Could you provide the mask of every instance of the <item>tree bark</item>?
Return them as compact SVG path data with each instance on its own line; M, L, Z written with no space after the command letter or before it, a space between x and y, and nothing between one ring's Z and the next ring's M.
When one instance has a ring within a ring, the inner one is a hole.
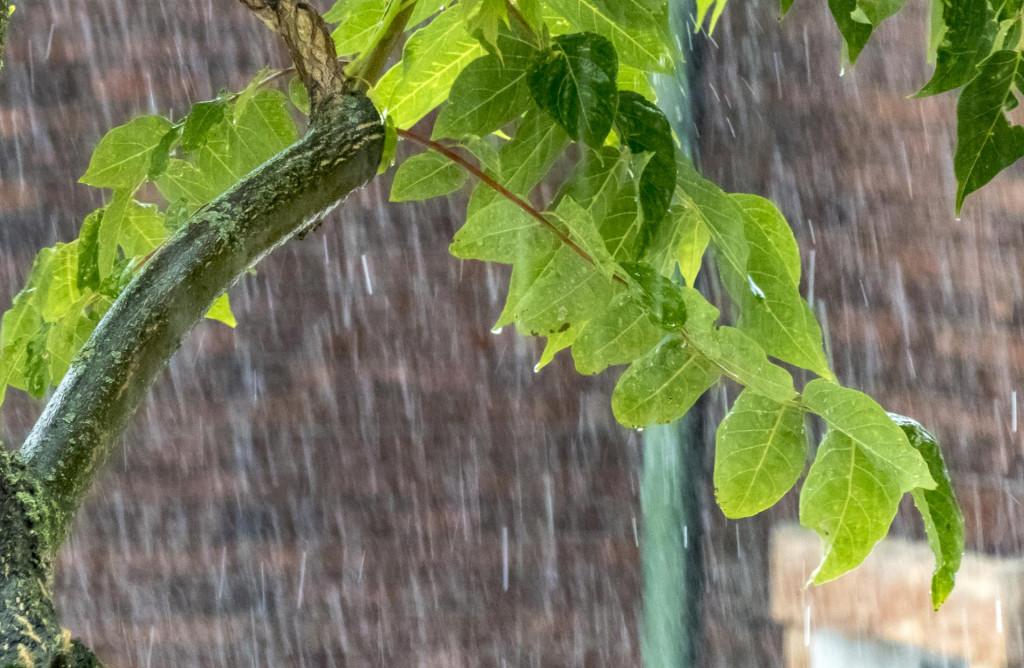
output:
M92 334L18 453L6 453L0 461L0 571L4 581L0 593L0 666L90 666L91 655L61 630L50 594L53 560L92 481L157 375L180 345L184 335L201 319L215 300L257 261L287 240L309 228L353 190L367 183L375 174L383 152L384 131L378 111L363 93L348 93L321 100L306 136L243 179L233 188L196 213L126 288Z

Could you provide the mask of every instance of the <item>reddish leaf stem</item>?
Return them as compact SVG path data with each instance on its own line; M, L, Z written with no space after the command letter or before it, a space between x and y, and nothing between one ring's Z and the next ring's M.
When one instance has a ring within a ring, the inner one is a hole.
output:
M561 242L570 248L586 261L591 264L596 264L593 258L532 206L527 202L510 191L470 162L447 146L407 130L401 129L395 129L398 135L439 153L465 169L486 185L516 205L558 237ZM625 285L625 281L615 274L613 279Z

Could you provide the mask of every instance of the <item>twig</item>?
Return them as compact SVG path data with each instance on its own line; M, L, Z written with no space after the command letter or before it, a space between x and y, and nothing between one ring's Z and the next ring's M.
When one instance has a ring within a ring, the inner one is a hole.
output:
M546 228L558 237L560 241L574 251L588 263L596 265L595 260L563 232L546 218L530 204L510 191L463 157L449 148L439 143L405 129L397 129L396 133L400 136L408 139L442 155L465 169L486 185L510 201L539 222ZM617 275L613 275L613 279L623 284L627 284L626 280Z

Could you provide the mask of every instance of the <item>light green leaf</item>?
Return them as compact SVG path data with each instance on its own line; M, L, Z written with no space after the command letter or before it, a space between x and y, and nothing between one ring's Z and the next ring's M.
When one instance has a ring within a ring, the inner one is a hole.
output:
M106 207L91 212L85 219L80 230L78 243L79 247L77 265L77 285L79 290L83 292L87 289L98 290L101 281L98 266L98 234L103 215Z
M580 206L573 198L567 196L561 200L554 214L548 214L549 220L563 231L574 244L591 258L598 269L610 280L614 275L617 265L611 254L607 250L606 245L589 211Z
M922 456L910 444L902 429L896 425L881 406L865 394L824 379L816 379L806 385L802 394L803 404L824 419L830 429L846 438L881 468L887 471L901 491L909 491L916 488L935 489L936 485Z
M626 427L642 428L655 424L666 424L683 416L704 392L717 382L720 376L718 368L680 338L671 337L656 348L633 363L623 374L617 383L612 396L612 406L616 419Z
M50 329L47 338L46 347L49 357L51 381L55 385L59 384L67 372L74 358L91 335L99 320L98 315L85 312L87 306L94 295L89 291L80 297Z
M164 224L164 216L154 204L142 204L134 200L130 203L128 225L124 227L117 241L127 258L142 258L146 257L159 247L168 237L168 232Z
M538 372L547 366L554 358L557 353L573 344L580 332L581 328L585 327L587 323L582 323L584 324L571 326L565 331L548 336L545 347L542 352L541 357L535 366L533 371Z
M640 229L642 221L638 208L638 199L635 186L632 182L627 181L609 203L607 212L601 221L600 230L602 236L605 240L607 249L617 262L632 262L637 260L637 248Z
M439 153L429 151L412 156L405 160L396 171L391 191L391 201L396 202L415 200L424 200L429 198L447 195L459 189L467 181L467 173L464 168Z
M447 99L451 87L461 71L484 52L482 45L468 33L459 12L445 11L424 27L413 33L405 47L402 61L390 69L370 92L371 98L382 112L393 117L397 128L408 129Z
M363 52L374 45L376 35L391 10L391 5L398 2L387 2L383 0L339 0L323 17L326 22L339 24L332 33L338 55L344 57ZM429 4L429 0L424 0L424 4Z
M697 10L697 14L695 24L698 30L703 25L708 14L713 9L711 15L710 24L708 28L708 34L712 34L725 7L727 0L696 0Z
M593 314L608 305L615 292L614 283L599 269L566 246L560 246L514 306L512 312L518 331L535 335L547 335L564 331L574 324L580 324L590 319Z
M53 322L63 317L79 300L81 295L78 284L78 259L79 241L75 240L67 244L59 243L55 246L51 264L51 277L45 303L42 307L42 317L48 322Z
M27 359L27 343L23 338L4 347L0 353L0 404L4 400L8 384L18 389L26 388L25 375L25 367Z
M704 179L698 174L690 161L677 152L677 174L678 184L676 195L684 209L689 210L680 215L696 215L708 230L718 262L718 268L725 286L734 299L738 301L750 290L747 274L747 267L750 250L747 243L743 213L736 201L712 183Z
M795 279L799 278L799 258L787 226L777 211L760 198L744 195L732 195L732 199L740 205L749 252L746 289L740 293L741 314L738 326L758 341L771 356L810 370L826 378L832 377L824 351L821 330L811 310L800 294Z
M468 217L463 227L457 232L449 249L452 255L464 259L474 259L511 264L517 263L524 255L550 252L558 241L553 234L514 203L503 198L477 210Z
M628 162L618 148L606 146L598 150L588 149L583 153L570 178L561 189L556 198L557 203L566 197L570 197L585 209L599 223L604 220L623 183L627 178Z
M803 412L794 405L784 405L748 390L741 393L717 430L715 451L714 482L717 501L723 512L728 518L739 518L752 516L772 506L790 490L803 472L807 455L807 447Z
M582 374L597 374L609 366L630 363L651 350L665 335L665 331L653 324L643 309L626 293L615 298L610 306L585 325L573 345L572 351L577 371Z
M42 325L42 309L46 303L51 276L54 248L43 248L37 253L24 286L14 298L11 308L4 313L0 322L0 348L6 349L20 340L29 340Z
M190 163L179 159L171 159L166 170L156 181L157 186L164 198L169 202L174 202L183 199L188 203L190 210L194 211L217 196L221 191L218 186L205 176L194 166Z
M750 391L782 403L792 400L796 395L790 373L769 361L764 350L756 341L739 330L731 327L720 327L709 336L694 328L688 328L687 332L695 346L707 357L724 369L729 376L747 387Z
M657 93L653 86L647 73L642 70L620 63L617 84L620 91L631 91L637 93L650 100L657 101Z
M997 51L980 65L977 77L966 86L961 94L957 108L958 136L954 165L958 186L956 201L956 210L958 214L966 197L986 184L1000 172L1024 156L1024 127L1010 125L1005 114L1018 106L1018 101L1013 92L1013 87L1024 88L1023 55L1010 50Z
M310 102L308 92L300 77L294 75L289 81L287 90L289 99L296 108L307 117L310 113Z
M824 555L822 562L812 575L813 582L819 584L833 580L859 565L867 556L876 543L885 537L898 508L904 490L898 481L898 476L874 460L850 438L837 430L829 430L819 448L800 493L800 523L817 532L823 541Z
M113 271L120 239L126 234L126 230L131 224L131 210L133 190L127 189L116 189L111 202L107 205L99 226L98 237L98 266L101 279L106 279Z
M645 71L669 73L673 70L672 54L657 32L657 25L647 29L626 26L602 11L594 0L547 0L547 5L567 20L575 30L598 33L609 39L612 43L622 62Z
M922 517L928 541L935 557L935 565L931 585L931 594L933 606L937 611L952 592L964 549L964 520L952 487L949 474L934 436L913 419L889 413L890 418L903 429L910 443L922 456L928 465L932 478L938 483L934 490L912 489L915 504Z
M221 322L233 328L238 324L231 310L228 296L226 292L218 298L211 307L206 314L206 318Z
M670 209L670 213L676 212L674 224L678 226L678 242L675 248L675 260L687 285L692 288L700 271L704 255L710 242L710 235L700 216L692 209Z
M81 177L80 182L97 187L126 188L135 187L145 179L149 170L152 152L156 149L171 127L171 123L165 118L158 116L142 116L111 130L101 139L93 153L89 166L85 174Z
M499 54L490 54L474 60L461 72L452 85L447 104L441 109L433 129L433 138L476 136L488 135L527 111L530 104L526 75L536 49L527 41L504 30L498 38Z

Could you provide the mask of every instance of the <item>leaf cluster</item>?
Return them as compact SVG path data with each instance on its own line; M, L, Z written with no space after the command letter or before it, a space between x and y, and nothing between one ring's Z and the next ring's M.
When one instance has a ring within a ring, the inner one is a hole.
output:
M679 57L666 28L667 5L659 0L549 0L511 3L496 17L496 33L477 29L457 3L411 34L402 58L371 92L399 136L431 149L402 161L394 175L392 200L409 201L451 194L473 180L464 223L449 248L456 257L512 265L508 297L494 329L514 325L521 334L548 338L536 369L544 368L560 350L570 350L577 370L587 375L625 364L610 401L617 420L627 427L641 428L678 419L706 392L726 378L743 388L717 433L714 477L718 502L728 517L746 517L771 507L799 481L808 464L808 415L816 415L826 429L800 491L801 522L821 535L826 553L813 581L825 582L857 566L887 532L905 492L932 502L919 504L937 559L935 603L945 600L962 546L962 521L937 448L920 426L890 415L868 396L837 384L829 365L818 321L800 293L800 253L789 225L774 204L755 195L729 194L703 178L681 151L647 78L669 70ZM693 286L706 266L729 294L728 321ZM567 173L551 201L540 207L538 185L555 179ZM797 393L791 368L818 376ZM701 3L713 25L723 4ZM429 139L412 128L433 120Z

